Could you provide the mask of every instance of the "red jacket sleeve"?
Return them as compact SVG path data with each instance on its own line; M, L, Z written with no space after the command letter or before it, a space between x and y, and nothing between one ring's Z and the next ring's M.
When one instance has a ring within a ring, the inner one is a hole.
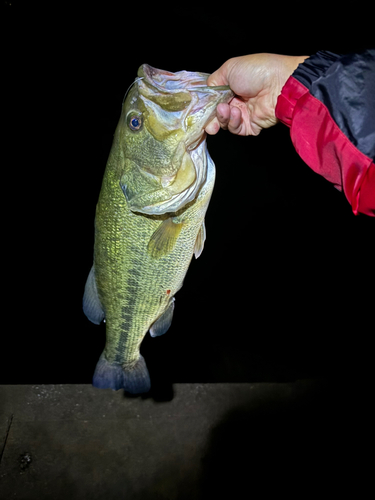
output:
M367 93L370 97L375 95L363 90L363 77L368 79L367 86L375 92L375 52L365 55L370 61L367 68L362 67L361 78L356 78L355 74L361 66L361 57L356 56L357 67L353 69L353 65L348 58L343 62L341 57L330 53L322 59L322 52L305 61L287 81L277 102L276 117L290 128L291 138L298 154L314 171L323 176L345 194L355 214L362 213L375 217L375 166L374 162L375 148L375 125L372 120L375 115L375 101L373 96L371 102L366 101ZM362 85L361 90L355 86ZM353 82L350 77L354 73ZM371 59L372 54L374 65Z

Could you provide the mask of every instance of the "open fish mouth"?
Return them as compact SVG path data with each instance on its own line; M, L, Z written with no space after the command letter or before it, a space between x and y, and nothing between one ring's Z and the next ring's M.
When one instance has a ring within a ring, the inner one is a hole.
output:
M190 116L199 114L200 121L197 126L203 129L207 122L212 119L216 109L217 104L221 102L228 102L234 95L229 86L207 86L208 73L181 71L174 73L158 69L144 63L138 70L138 81L140 85L140 92L155 102L159 102L162 107L168 110L187 110L187 115Z
M159 151L164 147L168 153L162 163L153 163L152 157L146 166L140 161L133 160L138 182L129 183L125 180L120 184L132 211L152 215L158 215L178 211L195 198L206 179L207 168L204 126L215 116L217 103L229 101L234 95L228 86L214 87L207 86L206 82L209 75L205 73L182 71L175 73L157 69L144 63L139 69L135 83L137 87L137 98L144 112L144 125ZM137 188L142 184L142 189Z

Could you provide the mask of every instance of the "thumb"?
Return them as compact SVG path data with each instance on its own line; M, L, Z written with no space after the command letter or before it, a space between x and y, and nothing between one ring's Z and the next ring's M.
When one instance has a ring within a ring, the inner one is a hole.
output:
M226 76L226 72L223 70L223 66L222 66L208 77L207 81L207 85L210 86L217 86L228 85L228 81Z

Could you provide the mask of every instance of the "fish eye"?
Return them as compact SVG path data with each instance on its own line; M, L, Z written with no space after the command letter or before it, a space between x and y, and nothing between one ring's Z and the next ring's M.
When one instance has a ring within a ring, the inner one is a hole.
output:
M141 128L142 124L142 120L141 116L132 114L134 115L132 115L129 116L128 123L129 128L134 131L138 131Z

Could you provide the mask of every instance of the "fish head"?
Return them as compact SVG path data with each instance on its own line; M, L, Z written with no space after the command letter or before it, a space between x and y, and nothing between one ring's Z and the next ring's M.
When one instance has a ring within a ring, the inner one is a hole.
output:
M233 93L228 86L216 87L208 87L206 82L209 75L204 73L181 71L176 73L160 70L145 64L138 69L138 77L130 89L124 102L119 127L119 139L125 166L121 176L120 184L131 210L150 215L158 215L178 211L195 198L206 178L207 161L193 161L197 156L205 154L205 126L215 116L217 104L228 101L233 97Z

